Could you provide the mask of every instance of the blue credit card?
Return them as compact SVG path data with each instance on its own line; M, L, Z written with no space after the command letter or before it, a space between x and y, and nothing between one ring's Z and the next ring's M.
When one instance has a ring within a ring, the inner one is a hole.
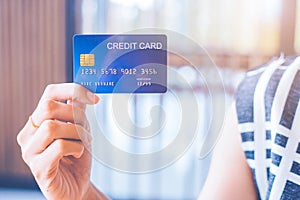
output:
M166 35L158 34L126 34L114 35L110 34L88 35L83 34L73 36L73 81L84 86L95 93L165 93L167 90L167 39Z

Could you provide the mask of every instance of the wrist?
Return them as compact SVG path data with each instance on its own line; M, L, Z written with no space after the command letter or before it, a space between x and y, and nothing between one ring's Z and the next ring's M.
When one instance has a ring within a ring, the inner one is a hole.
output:
M84 196L83 197L84 200L92 200L90 199L97 200L109 200L109 198L107 197L100 191L94 186L92 182L91 183L90 181L89 186Z

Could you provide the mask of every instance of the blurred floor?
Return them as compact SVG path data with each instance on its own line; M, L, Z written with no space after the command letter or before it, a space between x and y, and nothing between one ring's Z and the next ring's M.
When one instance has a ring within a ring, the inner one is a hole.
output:
M37 190L26 190L14 189L4 188L0 188L0 200L36 200L45 200L45 199L41 192Z

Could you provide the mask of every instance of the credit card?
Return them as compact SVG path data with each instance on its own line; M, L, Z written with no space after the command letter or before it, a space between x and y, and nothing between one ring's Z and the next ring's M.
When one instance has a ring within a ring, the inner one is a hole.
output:
M109 34L105 34L89 35L81 34L73 36L73 82L77 83L87 88L94 93L165 93L167 90L167 39L166 35L160 34L119 34L115 35Z

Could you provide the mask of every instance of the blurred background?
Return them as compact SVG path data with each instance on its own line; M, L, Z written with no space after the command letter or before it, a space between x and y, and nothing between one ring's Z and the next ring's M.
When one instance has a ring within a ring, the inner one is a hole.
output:
M36 106L45 86L50 83L72 82L72 36L77 33L121 33L140 28L161 28L177 32L186 36L205 48L213 61L218 66L223 77L227 104L233 99L235 89L246 71L266 62L270 58L277 56L282 52L286 55L297 54L300 50L300 2L296 0L251 0L142 0L32 0L0 0L0 104L0 199L43 199L29 170L22 160L19 147L16 142L16 136ZM115 171L96 162L93 166L93 182L107 194L116 199L195 199L199 193L205 180L210 161L210 154L204 159L198 160L197 155L201 139L207 134L203 126L193 145L184 156L171 166L154 173L139 175L127 174ZM208 56L185 46L179 42L172 48L176 48L189 60L193 61L194 67L187 60L169 55L168 60L168 65L190 80L193 84L192 90L183 86L175 79L169 80L169 88L188 99L190 94L195 94L202 107L200 115L201 125L206 126L212 113L207 108L211 106L207 93L199 76L199 71L208 74L213 66L202 61ZM136 118L143 120L143 111L137 108L151 106L151 102L157 102L163 106L166 112L176 116L176 105L172 105L172 96L169 92L163 95L152 97L134 97L132 112ZM108 121L105 128L106 132L114 132L116 127ZM102 116L109 116L111 111L108 109L103 111ZM106 96L103 101L103 105L110 101L110 97ZM219 91L221 86L216 84L214 90ZM208 80L215 80L212 72ZM119 138L111 138L117 143ZM171 128L168 134L173 133ZM129 143L127 147L135 144Z

